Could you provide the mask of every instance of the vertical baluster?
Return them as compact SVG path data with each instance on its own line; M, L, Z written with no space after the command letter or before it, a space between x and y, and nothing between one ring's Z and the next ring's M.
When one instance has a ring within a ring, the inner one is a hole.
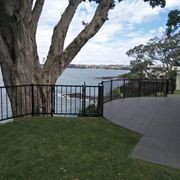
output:
M0 100L1 104L0 102L1 106L1 119L3 119L3 105L2 92L2 88L0 88L0 92L1 96L0 94L1 98L0 96L1 102Z
M34 84L32 84L31 87L31 92L32 94L31 93L32 103L32 116L34 116Z
M54 85L54 112L56 115L57 111L57 99L58 95L57 94L57 90L58 86L56 85Z
M82 102L81 104L82 100L82 87L81 86L79 87L80 93L79 91L80 96L79 107L79 111L80 109L82 114L83 113L82 110Z
M74 114L76 114L76 87L75 85L74 90L75 95L74 104Z
M64 103L62 103L63 91L63 86L61 86L61 115L63 112L62 104Z
M5 93L6 101L6 118L10 117L9 116L9 112L7 111L9 111L8 106L8 93L7 95L8 87Z
M74 95L72 93L72 86L70 86L70 114L72 114L72 98Z

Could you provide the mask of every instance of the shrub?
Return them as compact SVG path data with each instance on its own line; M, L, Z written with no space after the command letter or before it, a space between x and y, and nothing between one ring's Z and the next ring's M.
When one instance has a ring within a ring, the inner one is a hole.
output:
M169 79L170 78L176 78L177 72L176 70L172 70L168 71L167 75Z
M94 114L95 113L96 115L97 111L97 105L93 104L88 105L85 109L85 113L87 117L89 113L90 116L90 114ZM81 116L83 116L83 111L81 108L79 111L79 116L78 114L79 118Z

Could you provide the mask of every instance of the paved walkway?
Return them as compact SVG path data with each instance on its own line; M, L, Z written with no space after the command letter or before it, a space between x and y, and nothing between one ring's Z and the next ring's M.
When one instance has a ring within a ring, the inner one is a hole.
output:
M104 104L104 116L108 119L117 124L121 126L132 130L142 134L143 136L134 149L131 155L134 159L135 158L155 163L169 166L177 168L180 168L180 96L174 95L170 95L167 97L148 97L132 98L128 98L116 100Z

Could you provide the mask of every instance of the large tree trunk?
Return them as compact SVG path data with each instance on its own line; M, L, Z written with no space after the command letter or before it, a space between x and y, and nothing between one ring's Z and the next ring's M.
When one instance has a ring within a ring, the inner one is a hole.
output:
M5 3L1 2L0 6L2 15L1 16L0 46L0 59L3 77L5 87L6 86L14 86L11 88L7 88L7 92L10 100L13 116L18 116L24 114L30 114L32 111L32 86L20 87L16 87L20 85L42 84L47 83L47 77L40 66L37 51L35 35L35 32L32 31L31 19L31 15L29 11L23 11L23 8L28 8L28 5L23 5L23 2L18 1L18 3L14 1ZM41 97L38 93L33 95ZM25 13L29 16L27 18ZM36 99L39 97L33 97ZM43 97L44 100L47 97Z
M52 37L52 41L45 65L41 68L37 51L36 38L35 39L37 26L44 2L44 0L36 0L34 7L32 0L0 0L0 63L2 70L4 85L7 86L28 85L35 84L48 85L55 84L56 80L90 38L94 36L99 30L107 19L108 12L112 5L112 0L102 0L99 4L95 14L92 20L69 45L65 50L64 47L64 43L68 28L78 6L83 0L70 0L68 5L58 23L55 27ZM52 107L51 100L51 86L47 87L41 86L32 88L32 86L28 86L25 88L19 87L7 88L7 92L11 103L13 115L18 116L22 114L38 113L42 112L46 113L50 113Z

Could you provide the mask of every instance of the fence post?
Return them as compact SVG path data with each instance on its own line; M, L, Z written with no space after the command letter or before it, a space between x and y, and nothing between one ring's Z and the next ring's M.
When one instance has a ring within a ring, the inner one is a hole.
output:
M32 92L31 90L31 95L32 97L31 96L32 100L32 116L34 116L34 84L31 84Z
M139 98L141 95L141 79L139 79Z
M112 101L112 82L113 80L111 78L110 85L110 101Z
M86 114L86 86L85 81L82 89L82 113L84 117Z
M104 101L104 88L103 83L100 83L98 87L98 115L103 116Z
M157 86L158 84L157 77L155 83L156 84L155 89L156 93L155 91L155 96L157 96L157 92L158 90Z
M55 94L54 96L55 92L55 85L52 84L51 87L51 115L52 117L55 111L55 108L54 110L55 106Z
M169 80L167 78L166 83L166 89L165 96L167 96L169 91Z
M125 79L123 79L123 100L125 97Z
M175 89L175 81L172 77L171 79L171 94L173 94Z

